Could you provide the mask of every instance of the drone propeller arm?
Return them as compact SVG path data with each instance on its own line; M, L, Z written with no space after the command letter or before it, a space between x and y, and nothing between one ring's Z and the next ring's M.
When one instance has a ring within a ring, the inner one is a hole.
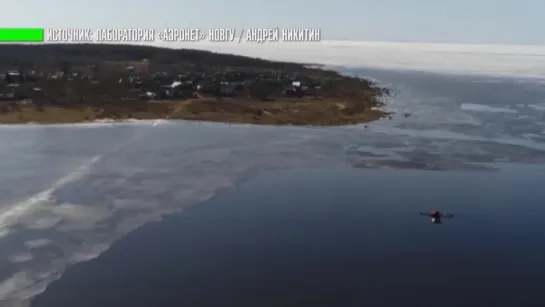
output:
M441 214L440 217L443 218L443 217L446 218L451 218L454 216L451 214ZM434 216L430 213L421 212L418 214L425 216L433 217Z

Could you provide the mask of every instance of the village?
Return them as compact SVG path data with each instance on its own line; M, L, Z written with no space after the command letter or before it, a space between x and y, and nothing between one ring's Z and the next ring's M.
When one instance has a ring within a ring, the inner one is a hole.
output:
M237 70L218 72L188 72L178 73L156 72L148 73L137 71L133 65L127 65L123 71L111 72L106 75L71 71L71 69L65 69L47 73L43 72L14 70L6 72L0 76L0 99L3 109L7 106L14 107L18 104L27 104L31 103L52 104L58 103L65 99L85 100L90 99L103 99L111 101L116 99L129 100L134 99L154 101L192 99L206 97L231 97L261 99L268 99L284 97L301 97L317 95L321 94L321 82L305 76L280 72L258 73L251 70Z
M100 119L175 119L282 125L286 124L303 125L335 125L366 122L378 119L386 115L376 109L382 104L379 97L389 92L367 80L342 75L313 65L275 62L258 59L193 50L171 50L159 48L132 46L84 45L44 45L40 46L11 46L0 51L0 123L47 123L93 121Z

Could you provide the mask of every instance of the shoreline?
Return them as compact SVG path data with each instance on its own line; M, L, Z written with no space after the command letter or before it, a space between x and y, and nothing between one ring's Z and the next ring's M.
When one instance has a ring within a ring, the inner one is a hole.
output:
M35 125L92 123L97 122L119 122L135 120L178 120L211 122L231 124L245 124L275 126L318 126L323 127L355 125L372 122L386 117L391 114L380 109L381 104L355 112L353 109L360 108L356 103L346 102L330 99L311 99L301 100L255 101L228 99L221 100L205 99L174 101L145 102L136 108L102 107L80 107L42 106L40 110L36 105L27 104L15 111L0 114L0 125L37 124ZM157 110L139 111L147 107Z

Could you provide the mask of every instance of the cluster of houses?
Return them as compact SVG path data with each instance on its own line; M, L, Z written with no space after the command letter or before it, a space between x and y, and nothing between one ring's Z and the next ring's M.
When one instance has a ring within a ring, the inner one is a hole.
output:
M26 97L29 95L22 95L20 89L22 84L33 83L37 81L35 77L29 76L24 76L21 72L15 71L7 71L0 79L0 101L11 101L19 99L22 96ZM36 87L31 87L30 90L34 92L38 92L42 90Z
M118 77L115 73L101 79L99 76L85 75L72 72L62 72L42 73L34 71L25 72L17 71L9 71L0 75L0 100L13 100L20 96L32 96L29 92L35 93L49 90L46 84L61 82L65 83L77 80L84 80L89 84L106 84L118 95L125 95L130 92L140 99L160 100L167 99L186 99L199 97L203 95L211 95L219 97L248 96L264 98L272 96L277 97L282 96L299 97L317 94L320 90L321 86L320 82L295 74L290 74L282 72L227 71L208 73L193 72L173 74L164 72L146 73L136 73L132 71L131 67L127 67ZM128 91L116 91L116 89L128 89Z
M182 99L198 97L200 95L210 95L223 97L242 96L248 94L281 96L279 95L300 97L302 96L315 95L320 88L320 83L309 79L302 80L296 76L282 73L271 73L267 74L238 71L236 72L219 72L210 74L204 73L189 73L172 75L165 73L155 73L144 76L131 76L127 78L121 78L118 83L128 83L131 87L138 88L142 90L141 98L152 99L171 99L175 98Z

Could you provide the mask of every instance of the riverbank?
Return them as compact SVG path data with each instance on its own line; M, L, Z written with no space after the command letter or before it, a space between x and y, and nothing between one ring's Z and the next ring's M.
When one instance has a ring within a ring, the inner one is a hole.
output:
M220 100L210 99L195 99L176 101L169 100L165 101L138 103L138 107L133 106L117 107L88 107L46 106L39 109L34 105L24 105L17 110L0 114L0 124L37 123L41 124L72 123L90 122L98 120L155 119L176 119L236 123L241 123L271 125L297 125L336 126L371 122L386 116L387 114L375 108L359 107L359 102L317 98L305 99L285 99L277 101L257 101L226 98Z

